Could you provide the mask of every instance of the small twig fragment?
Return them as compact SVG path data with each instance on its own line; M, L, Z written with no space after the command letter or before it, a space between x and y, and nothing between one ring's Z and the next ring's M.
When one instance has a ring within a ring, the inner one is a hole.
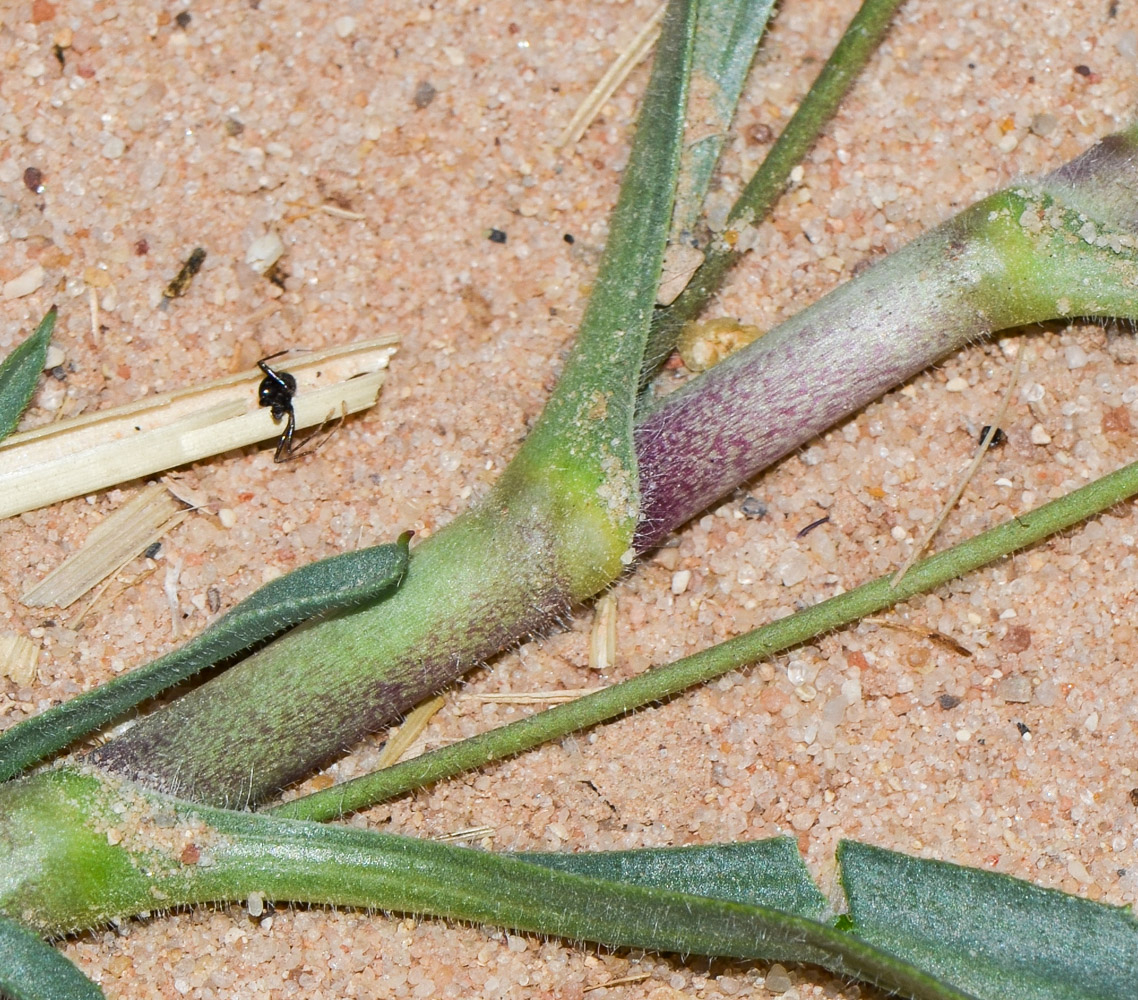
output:
M632 984L642 982L652 978L652 973L644 972L607 981L603 983L597 983L586 987L581 991L586 994L597 990L610 988L616 986Z
M573 117L554 143L554 149L574 145L585 132L600 109L648 52L653 44L659 32L666 5L662 4L647 19L643 27L627 48L621 52L582 103Z
M166 287L163 292L163 297L168 299L182 297L188 291L193 279L200 270L207 255L207 251L203 248L199 247L193 250L175 277Z
M322 212L333 217L350 221L366 221L367 216L361 213L345 209L330 203L324 203L319 207Z
M434 839L442 843L453 843L479 841L492 837L496 831L494 827L483 825L457 830Z
M973 655L971 650L955 639L939 631L925 627L873 617L866 617L865 623L904 632L915 635L928 640L958 655L969 657Z

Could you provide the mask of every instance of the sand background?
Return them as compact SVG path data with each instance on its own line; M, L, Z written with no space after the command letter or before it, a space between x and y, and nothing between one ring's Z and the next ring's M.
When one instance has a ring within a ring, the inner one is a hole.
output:
M37 681L22 687L0 678L0 723L8 725L171 647L175 629L164 585L172 566L182 634L208 622L210 587L227 608L275 574L351 546L436 531L488 488L541 408L571 339L604 235L645 70L640 68L570 153L551 144L594 81L654 7L646 2L257 3L20 0L0 12L0 281L42 264L46 282L33 294L0 302L0 349L7 351L57 302L64 377L45 381L25 426L221 376L285 347L317 348L394 331L403 338L381 401L308 458L275 467L269 446L204 462L181 474L209 503L165 539L154 572L73 630L16 599L138 488L136 483L0 523L0 627L42 644ZM966 658L912 633L864 624L620 722L355 817L358 824L430 838L484 826L490 849L587 849L701 843L793 833L825 889L833 889L833 850L841 836L988 868L1122 905L1138 900L1138 727L1134 722L1138 517L1128 504L1091 524L896 610L891 619L948 633L974 651ZM856 585L899 564L930 520L998 405L1020 349L1033 353L1003 428L1007 434L940 535L942 547L1134 459L1138 358L1129 327L1054 324L970 348L855 416L682 530L617 587L619 663L602 678L587 668L588 610L564 633L524 645L454 689L420 744L435 747L533 710L478 700L480 694L589 687L631 675ZM823 294L858 267L1017 177L1053 169L1129 120L1138 92L1138 13L1128 0L1039 4L912 2L712 312L767 327ZM585 989L626 975L646 978L589 997L674 998L768 995L765 965L616 953L440 921L283 907L261 922L236 905L126 923L70 940L63 947L113 998L580 997ZM749 84L716 202L728 204L836 41L855 4L786 0ZM281 289L243 265L248 245L271 229L286 243ZM789 998L868 996L813 969L791 969ZM210 253L188 294L161 310L162 290L194 246ZM327 772L337 781L369 769L381 735ZM798 529L828 513L830 522L799 540ZM41 171L42 192L24 184L28 167ZM743 515L750 494L768 513Z

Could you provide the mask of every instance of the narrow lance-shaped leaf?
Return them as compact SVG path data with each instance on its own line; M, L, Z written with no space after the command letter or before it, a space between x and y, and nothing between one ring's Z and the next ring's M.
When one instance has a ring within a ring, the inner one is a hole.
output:
M263 586L195 638L165 656L37 716L0 734L0 782L14 776L25 768L103 726L145 700L262 641L315 616L356 606L394 587L406 571L410 533L405 533L397 542L345 553L304 566Z
M727 138L743 86L774 6L773 0L701 0L692 63L692 96L687 125L687 145L683 152L670 239L675 241L694 228L700 216L714 169Z
M48 347L58 312L52 307L32 334L11 352L0 366L0 440L10 435L16 427L34 392L45 363Z
M763 906L822 922L829 921L830 906L811 878L793 837L777 837L764 840L726 844L619 851L563 853L531 852L511 855L519 860L606 881L648 886L746 904Z
M704 261L676 301L656 313L645 354L644 374L648 376L673 348L683 324L698 317L744 252L742 240L726 238L729 230L737 237L739 229L761 223L785 188L792 169L801 162L884 37L893 16L904 0L864 0L813 85L730 211L726 231L708 245Z

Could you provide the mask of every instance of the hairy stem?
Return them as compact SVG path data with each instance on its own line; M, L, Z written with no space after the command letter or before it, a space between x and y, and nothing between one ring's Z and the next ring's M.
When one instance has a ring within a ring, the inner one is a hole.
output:
M800 612L605 689L454 744L273 808L273 814L297 819L328 820L566 736L571 733L661 701L732 671L768 658L846 626L1045 539L1138 494L1138 463L1133 463L1067 495L1013 519L916 564L896 586L893 572Z
M415 550L402 586L390 599L359 611L336 614L307 623L93 753L92 759L109 771L164 791L223 806L257 803L327 761L518 637L546 628L574 602L587 598L620 574L626 564L639 510L632 423L639 371L664 254L683 139L685 107L696 21L694 0L673 0L668 12L600 272L575 345L551 400L517 456L483 503Z
M1044 181L994 195L910 245L658 405L635 430L644 506L635 544L643 550L789 450L950 351L989 331L1057 316L1090 315L1138 316L1135 205L1125 180L1134 173L1134 134L1110 138ZM401 591L374 607L304 626L96 752L100 765L167 791L216 803L244 804L261 800L393 719L511 641L531 633L620 574L620 533L581 496L603 488L590 464L574 481L574 467L564 455L548 470L536 461L511 468L486 504L417 549Z
M50 934L88 927L123 915L188 904L257 897L435 915L626 947L743 958L814 962L925 1000L966 1000L959 990L821 920L752 903L675 891L630 879L585 876L513 857L387 834L193 806L93 772L67 767L0 786L0 814L6 817L0 844L0 914L18 915L21 923Z
M1108 138L1042 181L998 192L914 241L659 403L638 424L636 436L644 502L636 544L642 552L720 497L830 426L949 353L988 333L1049 319L1088 316L1138 317L1138 129Z

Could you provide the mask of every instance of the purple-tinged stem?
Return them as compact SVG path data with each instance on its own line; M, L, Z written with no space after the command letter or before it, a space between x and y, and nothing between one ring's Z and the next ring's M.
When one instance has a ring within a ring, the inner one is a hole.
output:
M639 552L651 548L681 524L795 448L951 352L990 332L1054 318L1086 315L1135 316L1138 312L1138 167L1134 157L1136 131L1106 139L1041 182L993 195L903 248L655 406L635 429L643 503L635 545Z

